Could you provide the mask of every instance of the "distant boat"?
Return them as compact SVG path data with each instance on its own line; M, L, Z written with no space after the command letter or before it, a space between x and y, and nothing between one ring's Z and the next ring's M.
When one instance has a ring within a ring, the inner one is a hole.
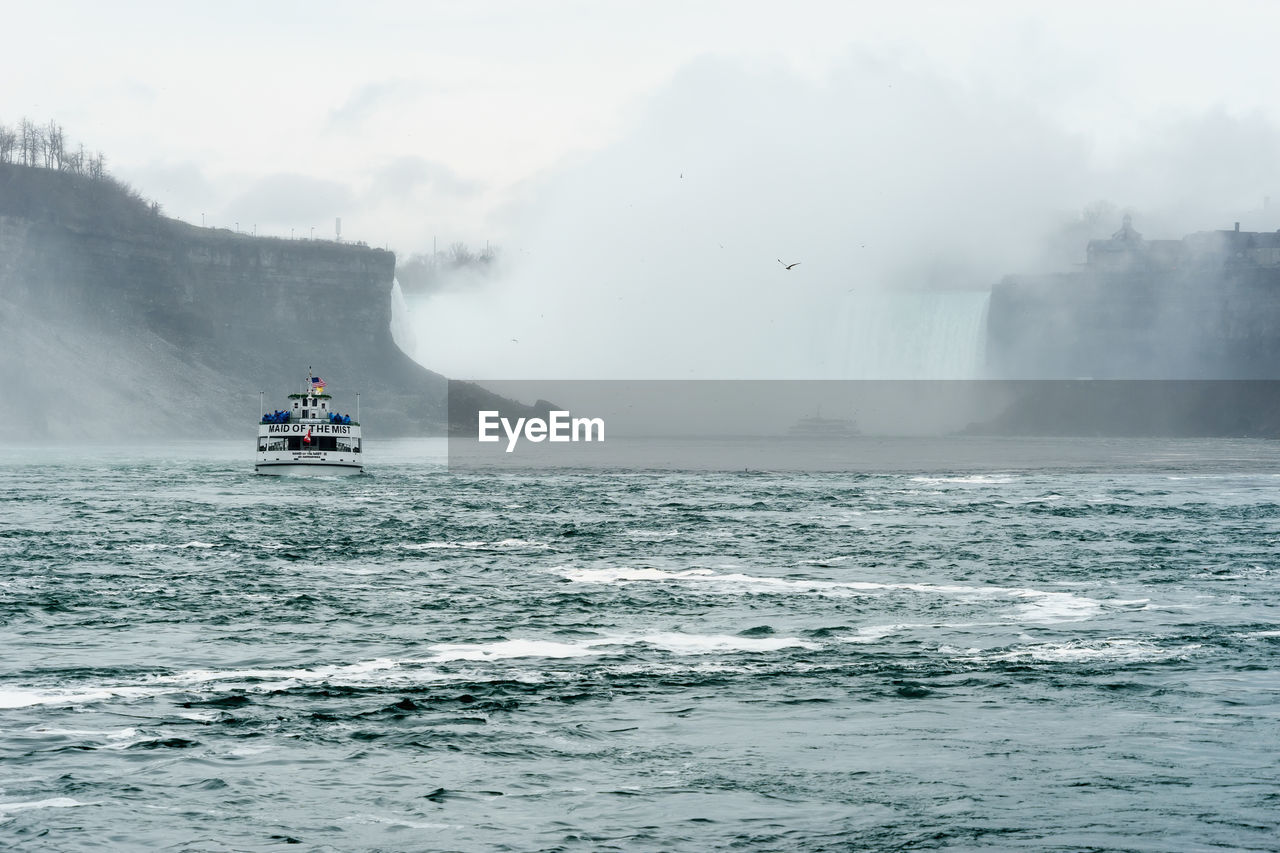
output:
M363 469L361 429L358 419L338 412L332 407L330 395L324 393L325 384L319 377L309 376L302 392L289 395L290 408L262 414L258 430L256 472L266 475L303 474L332 475L361 474Z
M802 418L789 428L788 437L805 438L838 439L855 437L861 434L854 419L824 418L819 414L812 417Z

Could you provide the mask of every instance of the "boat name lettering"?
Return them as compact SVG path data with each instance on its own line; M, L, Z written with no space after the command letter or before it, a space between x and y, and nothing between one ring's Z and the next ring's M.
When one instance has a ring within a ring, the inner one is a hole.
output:
M301 435L310 430L313 435L350 435L352 430L351 425L323 424L287 423L289 424L266 424L268 434L292 434Z

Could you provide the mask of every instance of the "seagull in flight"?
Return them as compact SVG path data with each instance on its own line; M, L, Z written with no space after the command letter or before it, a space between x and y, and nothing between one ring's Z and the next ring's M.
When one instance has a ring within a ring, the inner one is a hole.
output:
M791 264L787 264L782 261L778 258L778 262L783 265L786 270L789 270L796 266L800 265L801 262L795 262Z

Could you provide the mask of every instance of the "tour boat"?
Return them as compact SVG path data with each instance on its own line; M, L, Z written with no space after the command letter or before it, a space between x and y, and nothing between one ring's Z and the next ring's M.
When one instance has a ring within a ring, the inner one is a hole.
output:
M284 475L307 474L332 476L363 473L358 394L356 416L338 413L333 407L331 396L325 393L325 383L318 377L311 375L302 392L288 395L290 403L288 408L262 414L258 430L256 472L265 475Z
M842 439L855 437L861 434L855 422L849 419L825 418L819 414L813 417L802 418L789 428L788 435L793 438L826 439Z

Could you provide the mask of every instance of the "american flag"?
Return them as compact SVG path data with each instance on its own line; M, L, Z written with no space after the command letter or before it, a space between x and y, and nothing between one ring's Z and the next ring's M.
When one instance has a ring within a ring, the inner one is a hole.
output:
M312 391L322 391L325 387L325 383L319 376L313 376L311 379Z

